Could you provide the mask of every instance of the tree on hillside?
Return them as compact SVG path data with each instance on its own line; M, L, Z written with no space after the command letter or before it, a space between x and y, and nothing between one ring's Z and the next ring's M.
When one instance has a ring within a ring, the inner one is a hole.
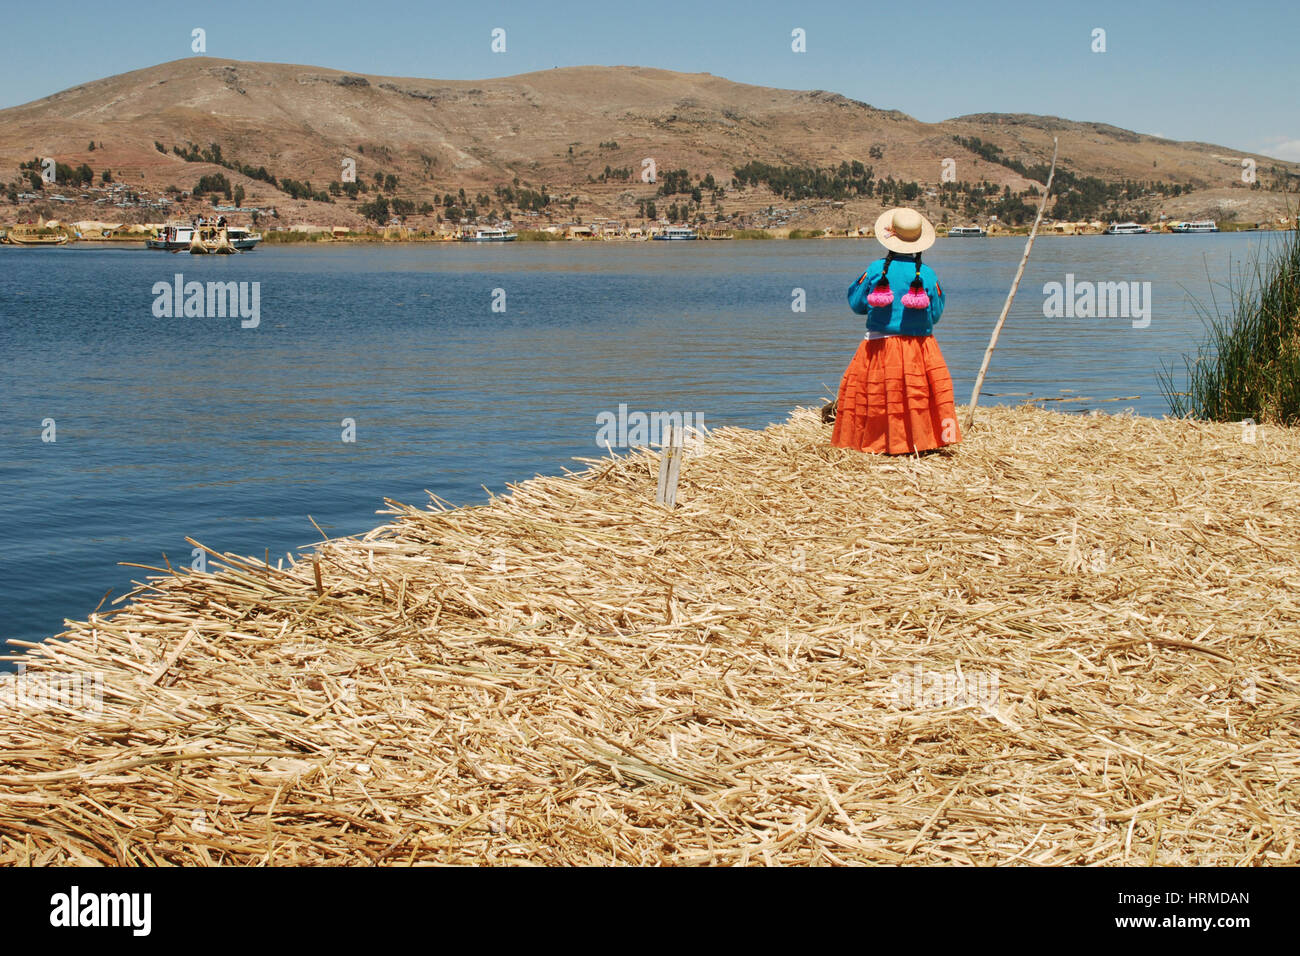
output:
M692 188L689 171L684 169L662 171L659 178L660 183L657 195L668 196L680 193L689 193Z
M372 202L360 204L357 208L362 215L380 224L386 223L390 217L389 204L387 198L378 195Z
M232 195L232 188L230 182L223 174L217 173L203 176L199 180L192 192L197 197L204 193L220 194L229 199Z

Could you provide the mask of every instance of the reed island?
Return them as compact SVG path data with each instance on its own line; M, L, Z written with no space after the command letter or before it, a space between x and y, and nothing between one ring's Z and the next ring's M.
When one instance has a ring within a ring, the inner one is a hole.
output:
M23 865L582 864L1300 864L1300 551L1300 430L1118 415L1071 416L1028 406L985 408L956 452L888 459L829 447L829 427L810 408L762 431L720 428L686 454L675 509L656 505L657 450L591 461L578 473L527 480L478 508L389 504L388 523L360 537L331 540L291 567L214 552L206 574L160 569L126 601L26 650L22 679L51 685L98 674L99 707L7 707L0 726L0 862Z

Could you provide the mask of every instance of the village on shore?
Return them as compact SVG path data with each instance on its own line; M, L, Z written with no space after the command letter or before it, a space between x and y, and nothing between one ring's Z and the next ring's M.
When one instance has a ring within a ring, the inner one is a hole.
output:
M869 226L846 229L803 229L784 227L769 229L731 229L675 225L666 220L640 222L598 219L587 222L558 222L516 231L517 223L507 220L486 228L447 226L429 230L412 228L396 221L373 229L300 222L263 228L259 238L273 244L324 242L441 242L510 240L635 242L656 239L730 240L741 239L873 239L876 232ZM70 242L148 242L177 220L138 223L125 223L100 220L65 221L53 218L41 221L35 220L0 228L0 243L25 244L62 244ZM1132 223L1109 223L1098 220L1043 222L1038 235L1068 236L1287 230L1294 220L1281 219L1269 222L1196 224L1172 220L1137 229ZM985 226L956 227L940 233L941 238L1027 236L1030 226L1007 226L995 222ZM217 207L213 213L248 213L246 209ZM23 237L43 237L54 240L46 243L23 241Z
M45 245L78 242L146 242L171 225L220 216L253 232L269 243L318 242L449 242L506 236L524 241L637 241L668 238L711 240L750 239L873 239L874 210L847 209L843 201L811 200L779 207L772 204L729 222L675 220L665 216L630 218L557 214L549 211L521 210L511 219L484 217L448 219L426 215L390 217L387 222L346 225L317 221L298 204L283 212L278 205L247 205L186 192L153 194L149 189L110 181L63 191L19 192L13 198L16 211L0 215L0 243ZM1178 220L1163 214L1145 224L1100 219L1044 220L1039 234L1064 236L1141 233L1278 230L1292 228L1295 218L1284 216L1242 221ZM941 236L1011 236L1028 234L1029 223L1009 224L992 215L954 221L949 211L940 207L936 217ZM818 225L831 217L845 220L841 227Z

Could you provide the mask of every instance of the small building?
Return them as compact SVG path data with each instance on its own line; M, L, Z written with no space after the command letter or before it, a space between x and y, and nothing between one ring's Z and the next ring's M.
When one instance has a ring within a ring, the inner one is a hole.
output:
M593 232L599 237L618 236L624 233L623 223L618 219L597 218L591 220L591 225Z

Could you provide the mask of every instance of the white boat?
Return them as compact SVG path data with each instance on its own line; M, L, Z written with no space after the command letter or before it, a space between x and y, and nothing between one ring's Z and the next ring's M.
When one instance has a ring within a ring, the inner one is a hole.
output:
M1210 233L1220 231L1215 220L1202 220L1200 221L1182 221L1171 224L1170 231L1176 233Z
M477 229L472 236L467 233L460 237L460 241L469 242L502 242L513 241L517 239L517 234L508 232L501 228L487 228L485 229Z
M983 237L987 235L986 231L982 227L976 226L966 226L964 227L953 227L948 232L948 237Z
M1113 223L1106 229L1105 234L1112 235L1143 234L1151 232L1150 228L1134 222L1125 222L1123 223Z
M669 241L674 240L695 240L699 238L696 232L692 229L688 227L669 227L662 232L654 235L652 239Z
M193 251L195 228L194 224L168 223L147 240L147 248L169 251ZM224 227L231 247L240 251L249 251L262 241L262 235L245 227L230 226ZM204 238L211 246L216 244L216 234L205 234ZM198 228L210 230L212 225L209 221Z
M193 238L194 229L191 225L175 223L169 223L147 240L147 248L171 251L178 251L188 249Z
M227 228L227 234L231 245L237 250L247 251L252 249L263 240L261 234L244 227L237 227L233 226Z

